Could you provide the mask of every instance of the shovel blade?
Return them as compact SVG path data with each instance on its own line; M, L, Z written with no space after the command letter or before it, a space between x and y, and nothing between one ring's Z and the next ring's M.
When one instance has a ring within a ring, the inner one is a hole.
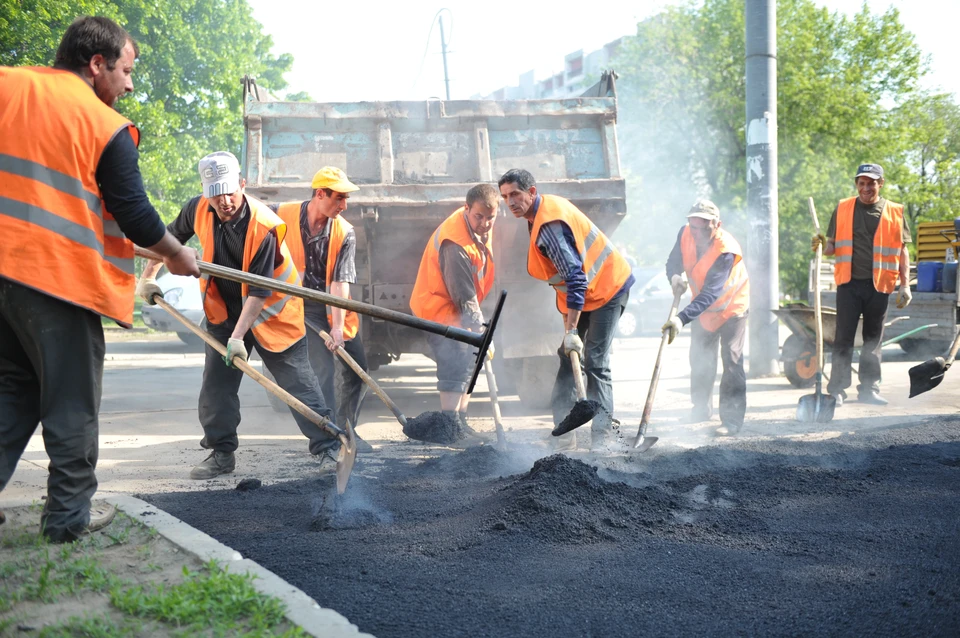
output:
M812 423L827 423L833 420L836 407L836 399L828 394L818 393L801 397L798 404L796 417L797 421Z
M659 439L659 437L653 436L646 436L639 433L634 442L633 446L638 453L643 453L652 447Z
M581 399L576 402L570 412L550 433L554 436L560 436L569 432L587 423L593 419L601 409L601 405L598 401L585 399Z
M355 434L349 421L345 424L346 436L346 442L341 441L341 445L337 461L336 477L337 489L337 494L343 494L345 491L356 460L357 448Z
M910 398L931 390L936 387L942 382L947 366L943 357L937 357L913 367L909 371L910 383Z

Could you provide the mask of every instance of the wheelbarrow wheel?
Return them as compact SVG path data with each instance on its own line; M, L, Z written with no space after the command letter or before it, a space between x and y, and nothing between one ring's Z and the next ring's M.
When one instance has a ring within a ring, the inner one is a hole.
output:
M795 334L788 337L782 348L782 357L785 375L793 386L799 388L806 388L814 385L817 366L815 344Z

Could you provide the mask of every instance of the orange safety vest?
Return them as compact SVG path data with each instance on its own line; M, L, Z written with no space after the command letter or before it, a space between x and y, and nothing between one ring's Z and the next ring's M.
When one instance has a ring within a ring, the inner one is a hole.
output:
M273 291L251 327L258 344L272 352L282 352L304 337L303 302L301 298ZM242 270L247 272L253 258L269 233L275 231L282 260L274 271L273 278L293 285L300 285L300 277L284 240L287 228L283 221L265 205L252 197L246 196L250 218L244 245ZM213 214L209 202L204 196L197 203L194 230L201 244L203 261L214 263L214 251ZM204 310L209 323L220 324L228 319L227 307L210 276L203 273L200 282ZM245 303L248 296L249 285L244 282L241 286L242 299Z
M631 274L630 266L608 239L587 216L569 201L561 197L543 194L530 234L530 244L528 252L527 269L530 275L553 286L557 296L557 308L563 315L567 313L567 288L551 260L540 252L536 242L541 226L552 221L562 221L572 230L588 284L582 311L592 311L606 304L620 291Z
M700 293L707 274L719 256L724 253L734 254L734 265L721 293L711 306L698 317L702 327L710 332L715 332L730 318L743 315L749 307L749 283L747 271L742 259L742 250L736 239L726 231L720 228L709 248L701 258L697 258L696 243L690 228L686 226L681 237L681 253L684 267L694 298Z
M93 89L80 77L69 71L41 68L0 68L0 267L0 276L112 319L128 329L133 321L135 281L133 243L126 239L112 215L104 209L101 192L95 175L102 152L116 134L129 134L138 145L140 133L128 120L98 99Z
M877 291L887 294L894 292L899 276L899 267L902 248L903 209L902 205L886 201L882 212L880 221L874 235L873 254L873 282ZM856 197L840 200L837 211L835 246L835 282L838 286L849 282L852 277L853 239L853 220Z
M439 252L443 241L449 240L462 247L469 258L473 269L473 278L478 302L482 302L493 287L495 270L492 254L492 231L489 235L482 251L478 245L465 217L466 207L460 207L443 222L432 235L424 251L410 302L411 310L418 317L452 326L462 327L460 308L454 303L443 279L439 261Z
M298 271L306 272L305 251L300 226L300 218L301 202L292 202L282 204L278 207L278 214L289 229L297 229L287 235L286 242ZM329 235L329 242L325 278L327 283L328 293L332 280L334 268L345 237L353 226L340 216L331 219ZM350 340L357 335L360 322L357 313L350 311L345 311L343 334L345 340ZM331 328L333 324L332 313L328 311L327 318Z

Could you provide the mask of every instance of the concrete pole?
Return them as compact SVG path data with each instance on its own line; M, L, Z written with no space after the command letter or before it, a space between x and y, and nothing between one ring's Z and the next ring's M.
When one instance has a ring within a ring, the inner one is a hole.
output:
M779 306L777 117L776 0L745 0L746 26L746 156L747 178L747 214L750 228L747 240L747 266L750 279L749 348L749 376L756 377L779 374L779 344L777 319L771 311Z
M443 19L442 14L439 19L440 32L442 48L442 53L444 72L444 76L446 92L446 98L449 102L450 98L450 82L448 73L447 52Z

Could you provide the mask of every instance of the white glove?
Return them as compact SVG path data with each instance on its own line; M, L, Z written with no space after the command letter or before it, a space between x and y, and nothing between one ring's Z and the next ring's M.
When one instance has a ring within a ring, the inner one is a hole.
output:
M902 284L899 289L896 304L897 308L900 309L906 308L912 300L912 294L909 285L904 285Z
M676 274L671 277L671 284L674 296L678 296L683 294L687 289L687 283L684 279L682 275Z
M154 277L147 278L141 277L136 288L135 294L143 299L148 305L155 305L154 295L159 295L163 298L163 293L156 280Z
M662 327L662 332L668 334L668 344L672 344L673 341L679 333L683 325L680 319L676 316L674 316L665 323Z
M231 338L228 341L226 354L223 358L227 366L233 368L237 367L232 363L235 356L247 362L248 356L243 339Z
M562 345L563 351L565 356L569 356L570 352L577 352L580 357L583 358L583 350L584 348L583 343L576 330L569 331L565 334Z

